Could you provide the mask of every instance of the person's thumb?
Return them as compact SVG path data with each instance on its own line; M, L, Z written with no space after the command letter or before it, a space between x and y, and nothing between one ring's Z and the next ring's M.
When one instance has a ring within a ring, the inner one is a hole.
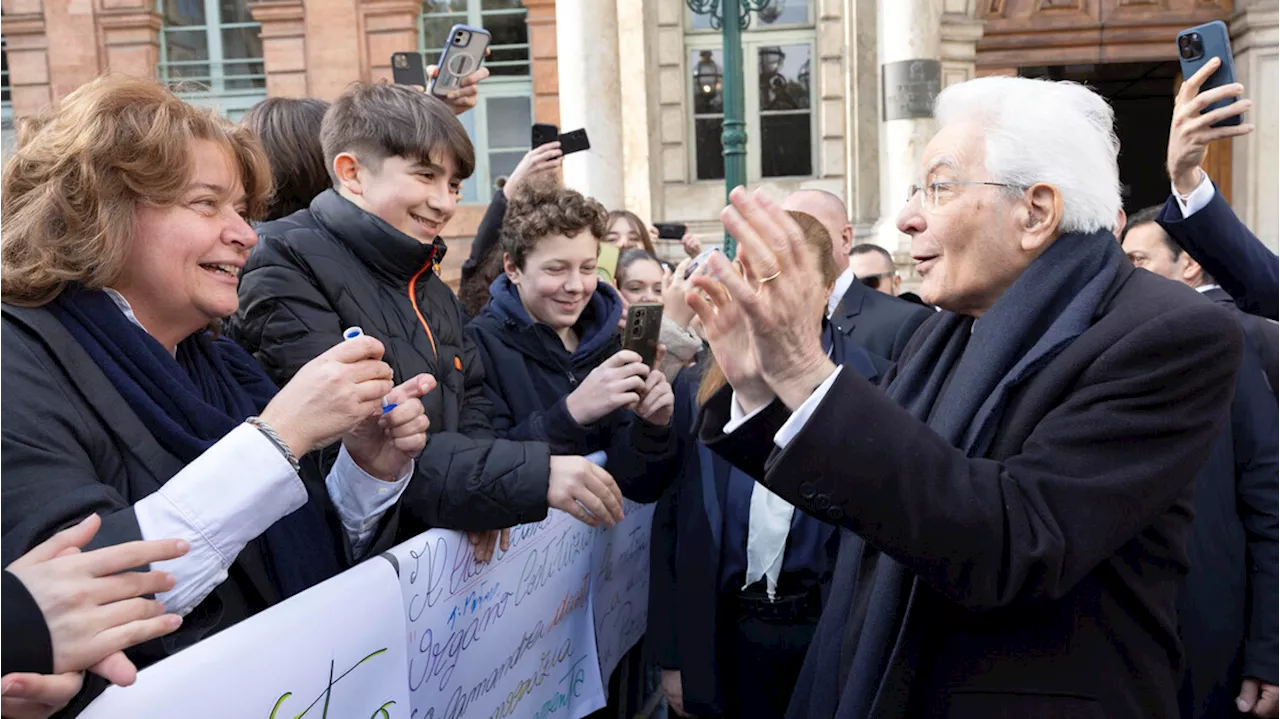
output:
M118 651L101 660L89 670L119 686L129 686L136 680L137 670L135 666L122 651Z
M1251 712L1257 701L1260 689L1259 682L1255 679L1247 678L1242 681L1240 693L1236 700L1237 709L1242 713L1247 713Z
M402 384L393 391L390 397L399 402L409 399L421 398L432 391L438 385L436 380L432 374L422 373Z

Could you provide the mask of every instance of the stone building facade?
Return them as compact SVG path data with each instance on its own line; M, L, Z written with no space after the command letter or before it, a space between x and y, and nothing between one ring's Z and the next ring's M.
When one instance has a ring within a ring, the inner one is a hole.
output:
M685 222L706 241L716 241L724 190L720 148L721 34L678 0L0 0L4 46L4 122L10 146L12 124L105 71L190 83L182 88L191 101L213 105L233 119L266 96L335 98L351 81L390 78L390 53L415 49L436 53L451 24L481 25L493 33L492 71L479 109L463 117L479 151L478 171L464 189L464 204L448 231L455 240L446 266L459 264L496 184L527 150L532 121L588 130L593 150L566 158L565 179L612 207L625 207L651 221ZM934 124L928 117L886 118L882 76L886 64L913 61L936 63L942 86L989 73L1079 79L1108 94L1116 108L1125 150L1121 167L1130 211L1156 200L1162 191L1163 144L1178 76L1173 37L1179 29L1218 18L1229 23L1238 77L1249 89L1257 133L1212 150L1208 169L1245 221L1274 249L1278 238L1280 67L1277 0L777 0L753 16L743 38L749 180L783 192L815 186L845 196L860 236L893 249L905 261L905 242L892 225Z

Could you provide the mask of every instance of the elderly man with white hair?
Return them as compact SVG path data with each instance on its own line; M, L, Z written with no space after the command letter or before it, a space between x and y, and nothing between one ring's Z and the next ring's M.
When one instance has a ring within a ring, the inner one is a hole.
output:
M843 528L832 590L787 713L791 717L1175 717L1182 661L1174 606L1185 573L1193 478L1227 417L1243 343L1232 318L1190 289L1133 268L1112 234L1121 203L1112 110L1102 98L1080 85L1013 78L984 78L948 87L936 101L940 130L923 152L921 177L899 219L923 279L920 295L943 310L923 324L879 389L827 359L814 323L804 321L821 290L816 264L793 221L765 196L736 189L722 219L743 250L744 274L717 257L690 296L730 386L704 406L700 439L802 510Z

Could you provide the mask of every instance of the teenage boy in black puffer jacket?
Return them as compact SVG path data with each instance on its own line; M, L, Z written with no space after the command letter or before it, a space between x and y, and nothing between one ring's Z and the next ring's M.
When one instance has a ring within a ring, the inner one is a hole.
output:
M598 511L585 521L611 523L622 515L616 484L607 473L580 456L556 456L545 443L496 440L489 418L492 408L484 395L484 368L463 333L466 314L450 288L436 274L446 248L438 234L455 212L460 183L474 171L474 149L463 127L446 103L404 85L356 84L330 106L322 124L321 141L334 186L314 199L309 208L257 227L260 240L241 276L239 311L230 323L229 333L249 350L280 385L288 381L305 363L342 340L343 329L356 325L386 345L384 358L399 379L430 372L439 388L422 398L431 424L428 445L418 461L416 474L401 499L401 538L435 527L486 531L543 519L549 505L577 514L579 502Z

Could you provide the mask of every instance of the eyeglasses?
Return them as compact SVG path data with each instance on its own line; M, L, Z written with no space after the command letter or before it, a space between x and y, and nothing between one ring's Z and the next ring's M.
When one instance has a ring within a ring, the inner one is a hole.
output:
M924 186L916 185L910 185L907 201L909 204L917 193L924 192L924 207L932 212L938 208L938 188L952 186L993 186L1021 190L1025 191L1026 187L1013 184L981 181L936 181Z
M861 283L871 289L879 289L881 280L891 278L896 276L897 272L887 272L877 274L862 276L857 278Z

